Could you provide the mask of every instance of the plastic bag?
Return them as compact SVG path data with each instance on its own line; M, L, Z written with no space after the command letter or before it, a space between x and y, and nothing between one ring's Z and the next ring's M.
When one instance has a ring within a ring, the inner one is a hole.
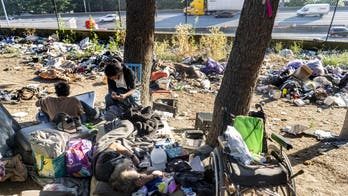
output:
M224 69L226 69L220 64L216 61L210 58L209 57L205 65L206 66L201 67L200 70L202 72L208 75L211 74L218 74L222 75L224 73Z
M307 62L307 66L313 70L313 72L311 76L315 76L313 77L324 75L325 73L324 68L321 61L318 59L314 59L316 60L312 60Z
M224 134L227 140L229 146L231 150L230 155L238 160L245 165L247 165L251 163L253 161L252 156L248 148L241 135L235 128L231 126L227 126L227 128Z
M68 141L68 148L69 148L66 154L66 169L67 175L77 177L86 177L91 176L91 167L92 149L92 145L91 141L83 139L73 139Z
M0 153L5 157L8 150L10 150L9 145L8 147L7 142L14 134L15 133L12 127L12 123L11 119L9 119L5 112L0 108L0 146Z
M34 152L33 151L34 163L35 167L39 175L39 176L44 177L57 178L65 176L65 153L64 153L59 156L55 158L50 158L46 157L41 154Z

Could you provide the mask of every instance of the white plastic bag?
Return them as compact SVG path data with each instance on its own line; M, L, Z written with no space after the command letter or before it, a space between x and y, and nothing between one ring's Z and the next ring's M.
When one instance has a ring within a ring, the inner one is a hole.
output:
M230 155L238 160L245 165L248 165L253 161L252 156L247 146L239 132L233 127L231 126L227 126L227 128L224 134L227 140L229 146L231 150Z

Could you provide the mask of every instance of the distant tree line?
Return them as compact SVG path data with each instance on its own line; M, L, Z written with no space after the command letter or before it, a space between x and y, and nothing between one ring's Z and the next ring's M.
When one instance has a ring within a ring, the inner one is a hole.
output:
M8 15L36 14L50 14L54 13L54 1L59 13L68 13L85 12L85 10L88 12L101 12L114 11L118 10L119 4L119 0L6 0L4 2L6 9ZM156 5L157 9L181 9L184 7L185 1L177 0L157 0ZM125 0L120 0L120 6L121 10L126 10L126 5ZM1 5L0 14L3 15L3 9Z

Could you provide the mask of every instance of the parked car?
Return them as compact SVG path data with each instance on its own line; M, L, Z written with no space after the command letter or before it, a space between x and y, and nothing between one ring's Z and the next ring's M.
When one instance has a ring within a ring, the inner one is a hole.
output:
M99 21L102 22L107 22L116 21L116 14L108 14L106 15L101 17Z
M332 37L348 37L348 28L343 26L339 27L332 27L329 32L329 36Z
M313 15L317 15L321 17L325 14L328 14L330 10L330 5L328 4L308 4L304 6L301 9L297 10L297 15L300 16Z

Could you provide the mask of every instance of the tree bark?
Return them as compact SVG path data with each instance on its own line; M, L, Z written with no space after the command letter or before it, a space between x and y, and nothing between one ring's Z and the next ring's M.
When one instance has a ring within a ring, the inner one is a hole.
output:
M344 138L348 138L348 110L347 110L345 118L342 129L339 136L340 137Z
M226 126L230 123L229 118L230 114L237 115L244 115L248 112L256 83L260 68L264 58L265 53L270 41L275 18L279 3L279 0L270 0L272 11L272 16L268 17L267 4L267 0L265 4L262 4L262 0L247 0L244 3L239 22L233 47L231 51L220 89L214 103L213 124L208 136L208 144L215 146L217 141L217 137L225 130Z
M135 0L126 0L126 35L124 55L124 63L131 63L142 64L141 95L141 101L143 105L150 105L150 96L149 92L150 78L153 59L154 36L155 14L155 0L141 0L143 1Z

